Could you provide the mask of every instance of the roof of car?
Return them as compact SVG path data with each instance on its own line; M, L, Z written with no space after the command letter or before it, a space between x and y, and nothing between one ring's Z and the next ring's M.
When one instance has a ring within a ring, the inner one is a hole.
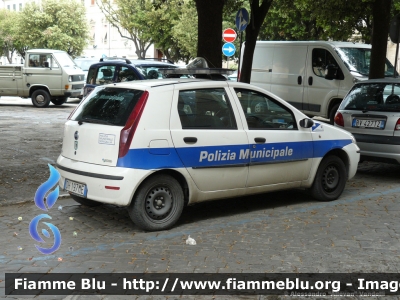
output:
M400 78L388 77L384 77L386 78L372 79L366 80L358 82L357 83L357 84L374 83L396 83L400 84Z
M169 63L157 61L139 60L131 60L131 63L125 63L127 62L121 59L115 59L113 60L106 60L95 63L92 65L116 65L114 64L123 65L142 66L152 66L157 67L155 66L162 67L173 67L171 68L177 67L176 65Z
M365 48L370 49L372 45L368 44L349 42L327 41L257 41L258 46L259 44L264 45L262 44L269 45L267 44L293 45L293 44L300 45L310 45L317 46L330 45L334 47L355 48Z

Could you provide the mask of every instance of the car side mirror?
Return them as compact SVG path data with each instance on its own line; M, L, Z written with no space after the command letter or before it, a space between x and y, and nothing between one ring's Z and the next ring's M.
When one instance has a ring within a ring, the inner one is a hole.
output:
M299 125L304 128L310 128L314 125L314 121L312 119L306 118L301 120L300 119Z
M325 79L330 80L336 79L337 75L337 73L338 67L332 64L328 65L327 64L325 71Z

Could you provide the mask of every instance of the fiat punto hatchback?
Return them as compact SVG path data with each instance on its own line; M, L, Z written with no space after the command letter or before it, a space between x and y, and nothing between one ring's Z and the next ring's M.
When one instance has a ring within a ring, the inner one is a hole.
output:
M360 82L354 85L342 102L335 117L335 125L345 129L353 134L360 148L361 160L367 160L391 163L400 164L400 83L398 78L387 78L383 79L377 79Z
M352 135L346 131L310 119L283 100L264 90L251 85L230 81L212 81L196 79L167 79L120 83L97 87L77 108L70 116L65 125L62 152L57 161L57 167L61 175L60 184L78 203L91 206L106 203L127 207L131 218L140 228L150 231L170 228L179 218L184 206L210 200L234 197L294 188L305 188L310 190L313 197L322 201L336 200L343 191L347 180L355 175L359 158L359 150Z

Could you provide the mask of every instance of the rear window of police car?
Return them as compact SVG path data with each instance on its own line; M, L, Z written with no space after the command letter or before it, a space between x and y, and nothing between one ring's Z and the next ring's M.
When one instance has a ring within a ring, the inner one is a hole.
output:
M95 93L84 102L73 115L72 120L85 122L119 126L125 126L127 120L130 114L143 93L145 91L139 90L116 88L105 88Z

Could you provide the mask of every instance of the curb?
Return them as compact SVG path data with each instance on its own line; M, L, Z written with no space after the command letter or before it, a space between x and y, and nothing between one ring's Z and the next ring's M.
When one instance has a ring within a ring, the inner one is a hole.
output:
M0 201L0 207L10 206L14 205L18 205L28 203L34 201L32 200L22 200L22 201L6 203L1 203ZM70 198L70 195L68 194L63 194L58 196L58 200L60 200Z

